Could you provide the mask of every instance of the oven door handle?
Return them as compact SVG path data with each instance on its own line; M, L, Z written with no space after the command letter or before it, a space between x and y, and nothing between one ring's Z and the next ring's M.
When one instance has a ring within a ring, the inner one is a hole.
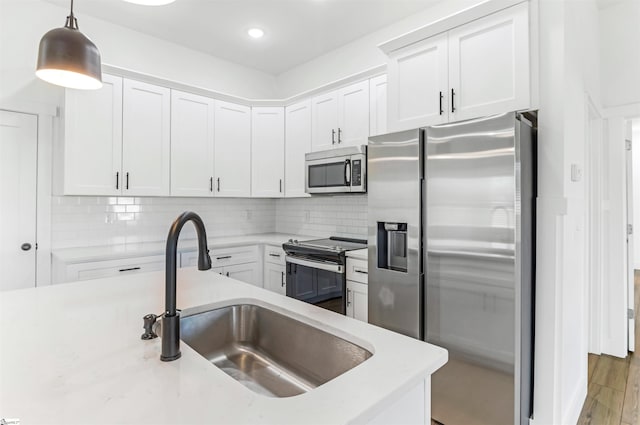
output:
M286 256L286 262L299 265L317 269L320 269L336 273L343 273L345 266L329 262L309 260L291 256Z

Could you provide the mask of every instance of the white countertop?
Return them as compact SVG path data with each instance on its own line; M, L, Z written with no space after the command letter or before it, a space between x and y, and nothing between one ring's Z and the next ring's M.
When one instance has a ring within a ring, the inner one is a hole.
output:
M205 304L218 307L240 303L252 303L266 306L360 345L374 353L372 357L344 374L305 394L287 398L270 398L254 393L211 364L185 344L181 344L182 358L172 362L160 362L160 339L141 341L142 317L148 313L161 313L164 308L164 273L156 272L0 293L0 417L20 418L22 425L38 423L192 423L241 424L363 423L373 418L446 362L448 353L444 349L213 273L181 268L178 272L178 306L187 315L189 308Z
M112 260L135 257L165 255L166 242L160 242L154 242L116 245L70 248L53 250L52 254L55 259L64 263L80 263L107 260ZM311 236L297 235L278 233L265 233L239 236L221 237L213 237L208 239L208 249L237 246L263 244L280 246L290 239L304 240L318 238ZM191 251L197 249L197 239L181 240L178 245L179 251Z
M346 256L350 258L353 258L363 260L367 260L368 258L368 248L364 248L357 250L347 251Z

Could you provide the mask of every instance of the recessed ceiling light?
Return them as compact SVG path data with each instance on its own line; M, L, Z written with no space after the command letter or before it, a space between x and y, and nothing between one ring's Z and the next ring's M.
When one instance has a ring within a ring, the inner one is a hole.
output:
M123 0L130 3L131 3L148 6L159 6L169 4L174 2L176 0Z
M248 35L253 38L260 38L264 36L264 32L262 29L258 28L252 28L248 30Z

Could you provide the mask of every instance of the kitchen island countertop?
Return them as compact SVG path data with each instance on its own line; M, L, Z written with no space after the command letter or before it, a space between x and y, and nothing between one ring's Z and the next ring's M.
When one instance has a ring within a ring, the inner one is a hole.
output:
M254 393L211 364L185 344L181 342L182 358L172 362L159 361L161 339L141 341L142 317L148 313L161 313L164 309L164 273L158 272L87 281L0 293L0 417L20 418L21 424L50 423L146 423L289 424L320 423L329 424L369 422L421 382L429 382L429 376L446 362L448 353L444 349L210 272L182 268L178 273L178 306L186 316L191 308L207 304L214 308L243 303L262 305L360 345L374 354L363 363L308 393L286 398L271 398Z

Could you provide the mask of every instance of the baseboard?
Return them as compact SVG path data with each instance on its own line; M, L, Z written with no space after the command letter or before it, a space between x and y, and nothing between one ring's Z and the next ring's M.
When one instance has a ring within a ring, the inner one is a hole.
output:
M576 390L573 398L569 404L568 408L563 416L562 424L570 425L574 425L577 423L585 401L587 396L588 386L586 374L581 380L580 380Z

